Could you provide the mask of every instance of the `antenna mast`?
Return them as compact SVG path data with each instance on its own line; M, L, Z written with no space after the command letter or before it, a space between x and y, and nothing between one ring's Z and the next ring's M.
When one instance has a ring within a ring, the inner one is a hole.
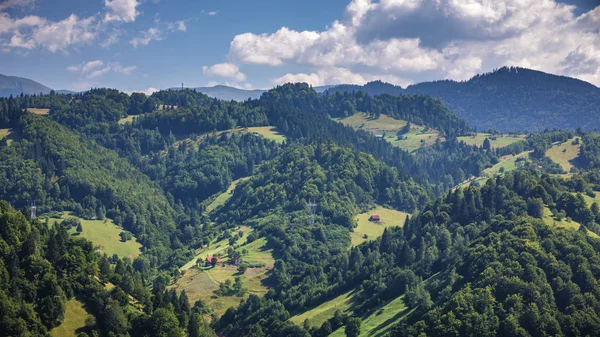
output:
M36 209L35 202L32 202L32 203L29 209L30 211L30 220L33 220L36 216Z
M315 222L315 217L317 204L311 199L309 199L309 203L307 205L309 209L309 217L311 226L313 226Z

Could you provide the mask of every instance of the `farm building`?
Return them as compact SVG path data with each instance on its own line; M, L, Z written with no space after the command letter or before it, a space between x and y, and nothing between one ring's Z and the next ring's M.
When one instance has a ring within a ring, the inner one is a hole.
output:
M380 220L380 216L378 215L371 215L369 219L369 221L379 222Z
M216 259L216 264L217 264L221 263L221 259L220 261L219 257L215 257L207 256L205 260L206 264L208 265L212 264L213 259Z

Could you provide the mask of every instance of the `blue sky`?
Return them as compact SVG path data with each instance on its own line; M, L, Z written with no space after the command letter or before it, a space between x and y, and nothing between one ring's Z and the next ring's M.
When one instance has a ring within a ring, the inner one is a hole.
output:
M600 86L600 7L597 0L571 0L560 2L549 0L508 0L504 1L474 0L284 0L224 0L0 0L0 73L30 78L55 89L83 90L92 87L110 87L129 92L152 90L182 85L197 86L225 84L243 88L264 88L290 81L301 81L316 85L365 82L378 79L404 86L421 81L446 78L465 80L477 73L486 72L504 65L516 65L576 77Z

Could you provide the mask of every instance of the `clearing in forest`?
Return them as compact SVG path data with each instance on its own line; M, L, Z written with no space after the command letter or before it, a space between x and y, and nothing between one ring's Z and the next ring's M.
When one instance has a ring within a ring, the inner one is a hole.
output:
M553 161L561 165L562 169L563 168L568 174L572 168L577 166L576 160L579 155L580 150L581 146L581 141L580 137L575 137L575 138L562 143L555 143L554 146L547 150L545 154L548 157Z
M351 308L353 296L354 296L356 291L352 290L335 298L325 302L316 307L313 308L302 313L291 317L290 321L300 326L302 326L305 320L308 319L310 327L319 327L326 321L333 317L336 311L346 312Z
M403 226L407 215L411 215L408 213L391 209L380 206L378 206L368 212L357 215L356 218L358 225L351 234L351 238L352 246L356 246L370 239L374 239L382 235L385 228L397 226ZM370 221L371 215L378 215L381 219L378 221Z
M582 193L582 195L585 200L588 207L592 207L590 206L595 202L597 202L600 206L600 192L594 192L595 196L593 198L588 195L584 193Z
M248 132L257 134L266 138L270 140L272 140L278 143L283 143L286 139L286 137L278 132L276 128L272 126L265 126L263 127L251 127L247 128Z
M524 134L510 134L506 135L504 134L498 135L494 135L487 133L477 133L473 136L467 136L457 137L457 140L462 141L469 145L482 146L486 138L490 139L491 148L499 148L507 146L516 142L524 140L527 136Z
M225 204L231 197L236 187L239 183L249 179L251 177L245 177L236 180L232 182L226 191L222 193L218 196L216 198L213 202L206 207L205 212L207 214L211 213L214 210L218 207L219 207Z
M397 133L408 123L405 121L392 118L382 113L378 118L374 118L365 113L357 113L353 115L345 118L339 118L333 119L357 130L364 130L382 138L393 145L401 148L409 152L413 152L422 147L433 145L439 138L442 142L444 139L437 130L431 129L417 124L411 123L410 131L398 137Z
M57 327L51 330L50 334L54 337L76 337L78 333L83 332L86 328L85 321L89 314L84 307L83 303L74 298L73 298L67 302L65 308L64 319L62 323Z
M549 227L566 229L571 230L579 230L582 225L580 223L576 222L571 219L567 217L561 218L563 219L558 220L554 217L551 210L547 207L544 208L543 220ZM595 233L588 230L587 232L589 236L593 237L598 238L600 237Z
M144 114L140 114L138 115L128 115L127 117L121 118L118 122L118 124L122 125L124 124L133 122L134 119L140 117L144 116Z
M411 312L404 302L404 295L393 300L376 310L370 315L362 319L360 337L380 337L386 335L390 328L406 318L409 313ZM345 337L344 327L341 328L333 332L330 337Z
M12 129L10 128L6 128L4 129L0 129L0 140L5 139L6 139L7 143L7 145L9 145L16 139L16 135L12 133Z
M523 165L529 158L529 156L532 151L526 151L516 155L508 155L500 158L500 161L495 165L482 171L479 177L473 177L461 183L458 187L468 187L471 183L476 182L481 185L485 184L488 179L499 174L512 171Z
M265 238L261 238L246 244L246 235L236 243L238 251L247 251L242 256L243 262L250 265L243 274L239 273L237 266L225 263L229 258L227 254L228 245L222 246L223 250L216 250L222 262L214 267L206 266L202 262L199 267L194 263L193 267L186 269L181 268L183 275L172 287L178 291L185 290L189 298L191 304L200 299L212 308L216 314L220 316L230 307L239 305L240 301L252 294L262 296L269 290L264 283L269 271L273 268L274 262L272 255L272 250L266 247L267 242ZM234 278L239 276L242 280L243 288L247 290L246 296L218 296L213 292L219 289L219 285L228 280L234 281ZM211 251L199 256L203 259L210 255Z
M39 115L49 115L50 111L50 109L42 108L28 108L27 110L32 113Z
M116 254L122 257L127 257L133 260L136 257L140 255L142 246L135 237L125 242L122 242L120 235L124 230L113 223L111 219L101 220L88 220L76 217L64 211L59 218L49 218L51 224L55 221L60 223L68 218L74 217L81 221L83 231L78 235L92 242L95 246L99 246L100 250L110 256ZM68 231L73 235L77 235L75 226Z

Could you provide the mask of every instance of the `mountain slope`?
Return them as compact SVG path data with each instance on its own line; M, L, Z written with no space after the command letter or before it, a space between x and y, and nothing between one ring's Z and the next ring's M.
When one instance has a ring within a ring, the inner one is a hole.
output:
M371 95L386 94L396 95L403 94L413 94L430 95L441 99L455 114L464 119L471 125L481 130L496 129L503 131L541 131L545 129L562 128L574 129L578 127L589 129L600 127L600 89L589 83L568 77L554 75L524 68L504 67L493 72L476 76L465 82L459 82L448 80L421 83L409 86L406 89L382 82L372 82L363 86L349 85L338 86L327 91L354 91L363 90Z
M11 95L16 96L21 94L21 93L30 95L43 93L45 94L49 93L51 89L39 83L29 79L18 77L12 76L8 76L0 74L0 97L7 97Z

